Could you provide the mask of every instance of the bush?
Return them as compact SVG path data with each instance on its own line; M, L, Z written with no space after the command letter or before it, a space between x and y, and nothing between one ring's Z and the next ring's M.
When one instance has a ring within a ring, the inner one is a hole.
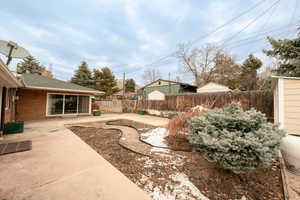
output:
M148 113L144 110L139 110L138 109L137 114L144 115Z
M101 115L101 111L97 110L94 110L93 112L93 116L100 116Z
M173 119L176 115L177 117L177 113L168 113L168 119Z
M168 124L169 135L188 135L189 130L188 129L188 120L189 120L194 117L202 115L203 113L208 111L209 109L206 108L201 106L197 106L189 110L188 111L177 115L170 120Z
M254 109L249 110L244 112L239 103L233 103L223 109L217 109L211 112L206 113L199 117L196 117L189 121L189 128L190 132L188 137L189 141L193 146L194 151L202 152L207 160L211 162L216 162L224 168L232 171L235 173L241 173L257 169L258 168L265 168L270 166L274 158L276 158L281 138L284 136L284 132L278 129L278 126L267 122L266 116L260 112L258 112Z

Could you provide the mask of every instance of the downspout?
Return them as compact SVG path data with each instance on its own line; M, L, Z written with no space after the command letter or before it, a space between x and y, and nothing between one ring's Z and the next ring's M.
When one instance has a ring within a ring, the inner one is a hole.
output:
M13 122L16 122L16 112L17 108L16 110L17 103L16 105L17 97L17 90L19 89L15 88L13 91L13 98L12 96L13 100L12 113L13 113L12 116L13 116L12 119Z
M0 130L0 138L3 135L4 125L5 112L6 102L6 92L7 88L3 87L2 90L2 97L1 102L2 100L0 115L1 113L1 117Z

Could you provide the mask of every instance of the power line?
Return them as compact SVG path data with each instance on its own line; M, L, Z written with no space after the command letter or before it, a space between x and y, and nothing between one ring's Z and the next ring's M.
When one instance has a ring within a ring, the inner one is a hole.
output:
M222 29L226 26L230 24L239 18L248 13L252 11L258 7L260 5L266 1L267 0L261 0L261 1L251 7L245 11L239 14L238 16L234 17L227 22L220 26L215 29L207 34L204 35L193 41L192 43L196 43L204 39L205 38L206 38Z
M278 28L270 30L271 31L260 32L259 34L248 37L237 41L232 42L224 46L226 47L237 44L249 41L252 41L252 39L256 39L259 36L269 36L266 34L269 34L275 32L279 32L279 30L282 34L283 29L289 29L289 31L291 27L289 26L285 26ZM297 26L295 25L299 26L296 24L292 25L293 26Z
M216 28L212 31L206 34L205 34L189 43L190 48L193 44L194 43L196 43L206 38L222 29L226 26L230 24L241 17L252 11L258 7L259 6L267 0L262 0L260 1L245 11L236 16L232 18L228 21L220 26ZM158 59L158 60L151 62L153 63L147 64L141 67L145 67L152 66L152 65L165 59L171 57L175 55L177 51L175 51L171 53Z
M290 19L290 23L288 24L292 24L292 22L293 22L296 15L297 9L298 11L299 4L299 0L296 0L295 7L294 6L294 11L293 11Z
M279 0L278 0L275 2L269 7L258 16L253 20L251 21L244 27L239 31L232 36L230 38L226 39L227 40L220 45L223 46L227 43L227 42L232 40L233 39L249 27L253 24L260 18L264 15L271 9L281 1Z

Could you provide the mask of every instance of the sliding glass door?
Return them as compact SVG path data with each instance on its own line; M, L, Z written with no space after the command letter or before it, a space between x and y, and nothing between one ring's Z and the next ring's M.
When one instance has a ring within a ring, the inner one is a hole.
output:
M65 99L64 114L76 114L77 112L77 105L78 96L72 95L65 95Z
M90 112L90 97L88 96L79 95L57 94L48 94L47 105L48 103L47 110L47 114L50 115L58 115L77 114L89 114Z
M78 113L89 113L89 110L90 100L88 96L79 96L78 107Z
M56 115L63 114L63 105L64 97L65 96L61 95L52 94L48 96L48 114L51 115Z

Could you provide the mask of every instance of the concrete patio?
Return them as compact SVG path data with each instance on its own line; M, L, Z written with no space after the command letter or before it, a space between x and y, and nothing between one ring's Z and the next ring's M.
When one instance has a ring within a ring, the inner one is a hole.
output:
M139 188L73 133L64 126L67 124L71 124L100 121L105 120L126 119L133 120L157 126L164 126L169 120L157 117L136 115L137 114L107 114L97 117L89 117L56 119L50 120L29 122L25 124L25 133L5 136L5 141L28 140L32 140L33 145L33 149L30 151L0 156L0 199L19 200L23 199L36 200L58 199L71 200L93 200L97 199L104 200L123 200L125 199L150 200L147 194Z

